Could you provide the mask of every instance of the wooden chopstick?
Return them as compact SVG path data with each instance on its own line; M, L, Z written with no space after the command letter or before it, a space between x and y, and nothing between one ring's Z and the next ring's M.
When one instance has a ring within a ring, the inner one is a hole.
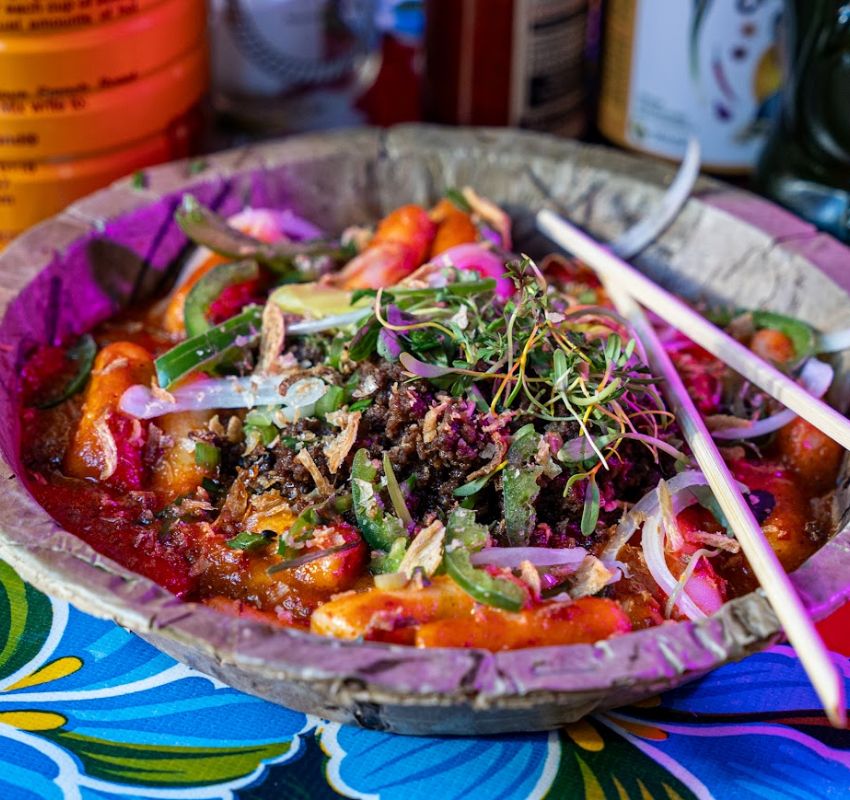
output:
M537 216L537 227L553 241L591 267L609 284L618 286L689 338L844 447L850 451L850 420L808 392L801 386L714 325L682 301L658 285L573 225L549 210L541 210Z
M646 316L634 300L619 287L603 281L606 291L617 309L629 320L644 346L651 368L663 378L662 389L669 406L675 414L698 465L702 471L767 597L806 671L831 723L836 727L846 728L846 713L843 681L805 608L736 483L676 370Z
M613 304L632 325L644 347L651 367L663 379L662 388L668 403L675 414L693 454L715 496L771 605L806 671L832 725L841 728L847 727L846 710L843 680L797 593L744 498L662 344L643 311L626 289L626 281L617 280L599 269L598 273ZM542 211L538 218L541 230L566 249L572 250L571 246L553 234L568 224L559 219L542 218ZM590 266L594 268L598 251L610 256L606 249L594 242L593 257L579 256Z

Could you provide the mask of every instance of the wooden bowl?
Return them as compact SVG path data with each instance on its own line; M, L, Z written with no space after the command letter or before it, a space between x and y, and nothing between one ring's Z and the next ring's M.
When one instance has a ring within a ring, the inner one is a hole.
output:
M425 650L372 643L343 642L224 615L200 604L181 602L150 581L128 571L55 524L14 476L19 469L18 374L22 356L36 343L81 333L133 301L146 298L163 286L188 243L172 221L173 210L186 190L225 214L245 205L289 207L329 231L372 220L406 201L432 203L446 187L470 185L510 209L518 248L538 257L552 248L534 232L533 213L544 205L561 210L602 238L611 238L646 212L672 176L670 167L609 150L527 133L406 126L387 131L359 130L300 138L213 155L201 165L182 162L148 170L142 189L128 179L85 199L25 234L0 255L0 307L5 310L0 333L2 493L0 500L0 553L28 582L97 616L111 618L180 660L239 689L320 717L409 734L482 734L550 729L596 710L632 702L678 685L766 646L780 636L776 618L759 592L734 601L705 621L672 623L591 645L538 648L495 654L478 650ZM652 277L684 295L792 313L826 330L850 325L849 251L787 213L755 197L712 181L702 181L694 198L664 236L637 261ZM842 530L794 574L794 581L815 619L824 616L850 596L850 534ZM835 511L844 529L848 480L843 479ZM850 370L840 361L837 401L842 402Z

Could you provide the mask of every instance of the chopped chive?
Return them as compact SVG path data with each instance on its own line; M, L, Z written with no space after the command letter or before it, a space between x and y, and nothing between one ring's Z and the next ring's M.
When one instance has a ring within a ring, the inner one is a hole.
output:
M266 532L260 533L256 533L245 531L238 534L226 542L227 547L235 550L256 551L260 549L268 543L271 537L267 536Z
M208 469L214 469L219 465L221 453L218 447L207 442L199 441L195 445L194 457L196 465Z

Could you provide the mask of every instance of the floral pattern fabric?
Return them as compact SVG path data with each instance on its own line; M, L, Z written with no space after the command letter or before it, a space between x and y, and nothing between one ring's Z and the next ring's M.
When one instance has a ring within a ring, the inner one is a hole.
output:
M830 729L793 651L784 645L716 671L700 681L636 706L596 715L554 733L454 739L402 737L330 723L247 696L178 663L114 624L94 619L29 587L8 566L0 563L0 798L107 800L127 799L320 800L339 797L390 800L570 798L687 800L691 798L842 798L850 796L850 733ZM850 685L849 659L837 657Z

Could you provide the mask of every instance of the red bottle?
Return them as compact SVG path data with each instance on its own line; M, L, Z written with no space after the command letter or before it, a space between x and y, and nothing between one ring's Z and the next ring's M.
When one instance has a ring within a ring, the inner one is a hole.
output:
M587 118L586 98L585 53L588 12L588 0L429 0L426 4L426 56L425 119L444 124L518 126L578 137L584 130Z

